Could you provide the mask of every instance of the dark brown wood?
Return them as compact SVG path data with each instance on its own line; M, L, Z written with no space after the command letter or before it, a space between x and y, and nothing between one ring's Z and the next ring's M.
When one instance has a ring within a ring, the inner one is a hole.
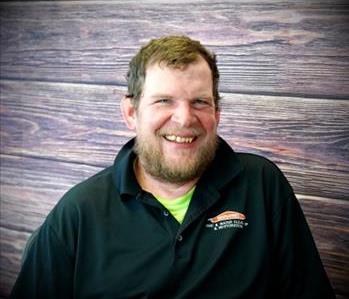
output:
M0 236L1 240L0 253L0 294L1 298L7 298L11 290L20 269L21 258L23 249L30 234L31 233L11 230L0 226Z
M52 208L66 191L76 183L98 172L101 168L72 163L32 158L1 155L1 195L2 199L1 208L1 251L0 276L4 278L4 285L0 289L7 292L12 285L19 270L20 264L20 258L26 240L31 232L39 226ZM300 201L312 231L322 259L331 280L338 294L349 295L347 287L348 283L349 255L348 245L349 239L349 202L346 201L297 195Z
M349 4L345 1L263 1L243 1L239 2L206 0L181 3L170 1L120 1L97 3L93 1L77 2L55 2L3 3L0 10L1 30L1 78L30 79L44 81L79 82L125 85L125 78L128 62L139 46L151 38L169 34L187 34L201 41L217 53L221 77L221 90L229 92L268 94L285 94L347 99L349 92L349 34L347 29L349 22Z
M62 195L73 185L113 163L114 156L125 142L134 135L124 126L119 110L119 102L126 89L125 77L129 60L140 46L152 38L170 34L187 34L203 43L217 54L221 77L220 89L223 93L221 125L219 132L236 150L261 154L276 162L284 172L296 191L312 231L322 259L339 298L349 298L349 101L349 3L345 0L273 1L262 0L222 1L216 0L180 1L158 0L136 1L37 1L0 3L0 97L1 153L0 176L0 298L7 298L19 269L22 250L31 232L38 227Z
M72 163L14 156L2 155L1 156L1 212L0 225L15 230L28 232L32 231L41 224L44 218L68 189L74 185L100 171L103 168Z
M334 198L349 199L349 156L348 152L349 138L349 102L320 99L305 99L297 98L231 94L223 94L223 98L220 128L219 132L232 146L236 151L253 152L265 156L277 163L287 176L297 193Z
M1 116L2 137L1 152L19 155L25 155L103 166L108 165L113 161L116 151L134 134L127 129L123 122L119 106L120 99L125 92L110 86L102 86L71 84L62 84L8 81L0 82L2 99L1 104L2 118Z
M340 100L310 99L234 94L223 94L221 120L219 132L237 151L252 152L266 156L278 164L285 173L298 193L334 198L348 199L349 189L348 185L349 177L348 147L349 139L349 102ZM8 81L4 79L1 83L2 97L1 107L2 115L1 119L2 135L1 152L13 155L23 155L100 166L110 165L113 161L115 154L126 141L134 135L124 124L119 110L119 101L126 90L107 86Z
M343 296L343 298L349 298L349 246L349 202L340 200L328 199L300 195L297 195L314 237L315 242L317 246L323 263L337 295Z

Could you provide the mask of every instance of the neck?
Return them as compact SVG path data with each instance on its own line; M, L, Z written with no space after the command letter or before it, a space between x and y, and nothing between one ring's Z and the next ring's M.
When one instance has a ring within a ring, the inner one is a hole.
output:
M141 164L138 159L136 159L134 169L136 176L138 182L142 189L157 196L171 200L179 197L187 193L197 182L198 178L185 182L179 183L175 183L164 181L153 176L146 172Z

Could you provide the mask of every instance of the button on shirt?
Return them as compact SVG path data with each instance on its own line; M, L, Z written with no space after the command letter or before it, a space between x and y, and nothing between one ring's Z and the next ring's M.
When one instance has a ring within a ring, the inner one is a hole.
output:
M195 186L194 186L185 194L177 198L172 199L168 199L158 196L155 195L156 199L168 210L179 223L182 223L189 206L193 194L195 190Z

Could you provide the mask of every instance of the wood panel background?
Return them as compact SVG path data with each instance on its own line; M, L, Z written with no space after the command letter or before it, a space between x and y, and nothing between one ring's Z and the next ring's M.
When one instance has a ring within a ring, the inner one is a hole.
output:
M349 66L349 5L347 1L266 1L240 0L168 1L164 0L130 1L0 2L0 44L1 137L0 276L0 298L7 298L19 270L22 251L31 232L40 225L48 213L64 193L73 185L111 164L120 147L133 135L122 122L118 103L126 88L125 76L129 61L140 46L152 38L168 34L185 34L199 40L217 54L221 78L220 89L223 96L220 133L236 150L262 154L277 163L289 179L305 212L326 269L338 298L349 298Z

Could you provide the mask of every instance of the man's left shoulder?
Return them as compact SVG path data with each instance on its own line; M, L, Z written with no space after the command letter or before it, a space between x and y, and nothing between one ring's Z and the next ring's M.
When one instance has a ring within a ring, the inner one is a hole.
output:
M256 154L252 153L236 152L236 155L238 159L244 168L251 169L255 171L260 169L263 170L268 170L273 172L280 173L281 171L277 165L272 161L266 157Z
M269 159L263 156L252 153L236 153L237 157L241 164L243 169L243 172L246 176L255 180L260 180L263 184L272 185L276 185L276 184L285 186L291 193L291 188L289 183L283 171L279 168L277 164Z

